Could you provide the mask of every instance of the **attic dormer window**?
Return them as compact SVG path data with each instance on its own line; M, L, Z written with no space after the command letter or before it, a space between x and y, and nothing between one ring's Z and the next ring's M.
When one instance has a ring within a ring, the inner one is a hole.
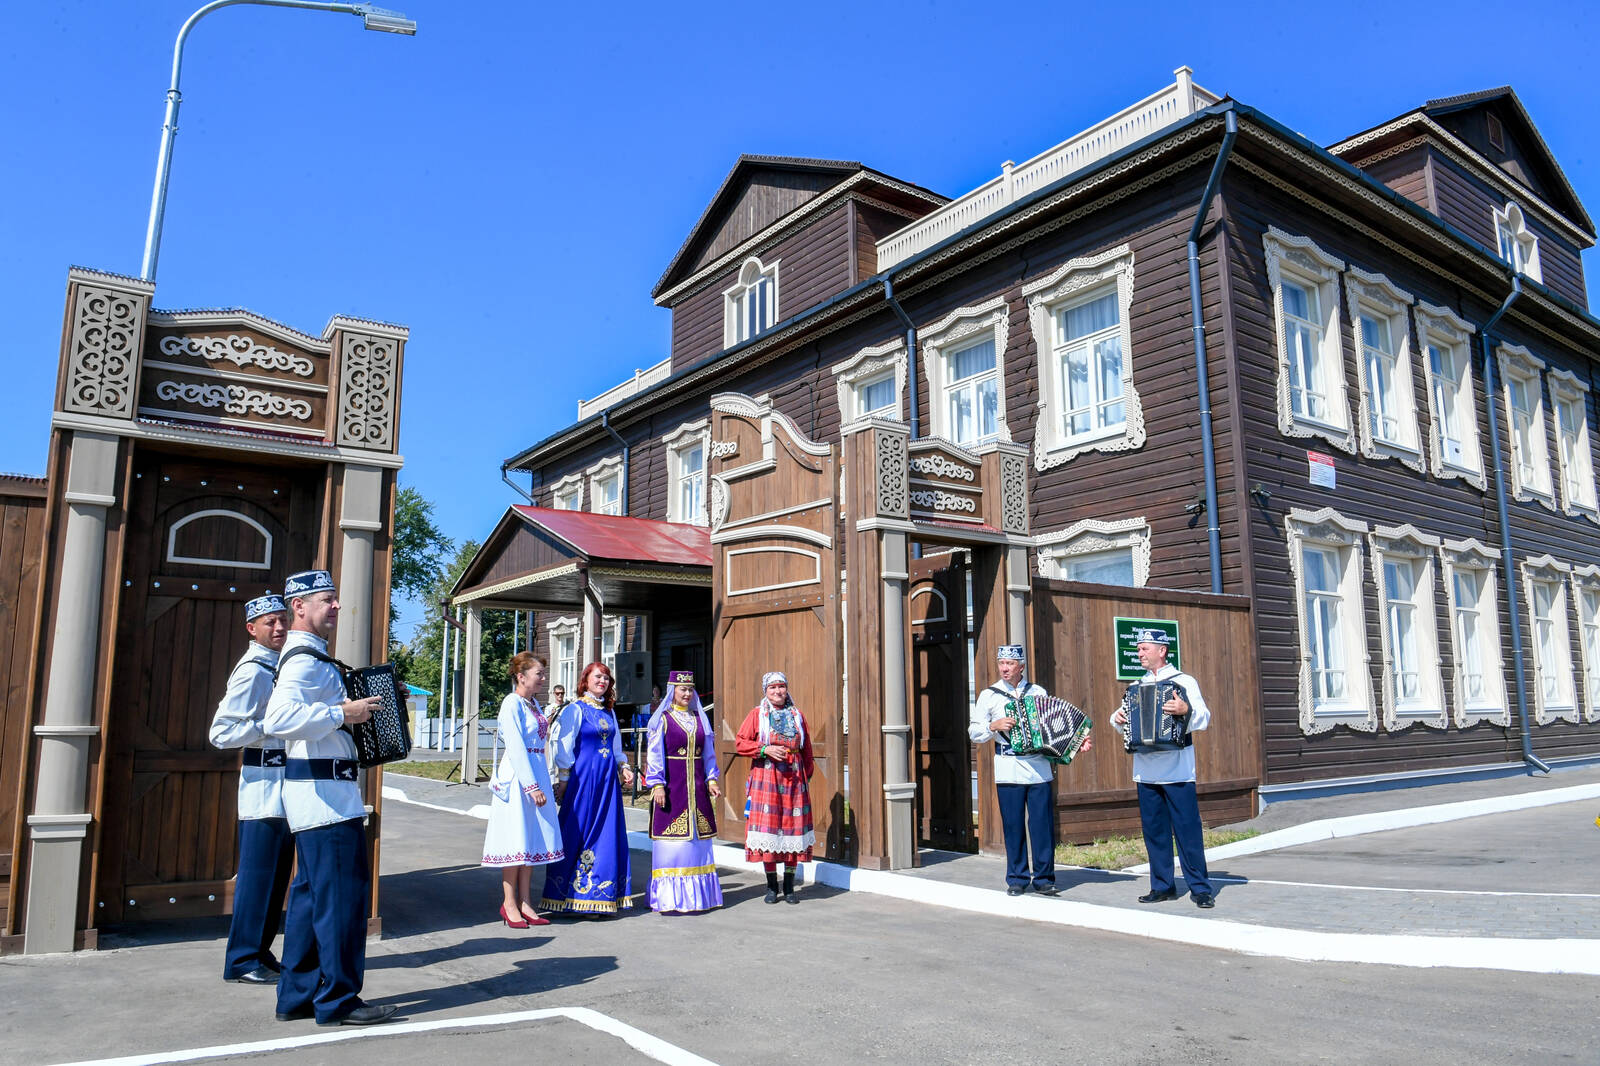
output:
M1490 114L1486 116L1487 133L1490 144L1496 149L1503 152L1506 150L1503 126L1500 120L1495 116Z
M1516 204L1509 204L1502 210L1496 210L1494 214L1499 256L1518 270L1535 281L1542 281L1539 263L1537 238L1528 230L1523 213Z
M736 283L725 292L725 347L731 347L763 332L778 320L778 262L766 266L757 257L749 257L741 267Z

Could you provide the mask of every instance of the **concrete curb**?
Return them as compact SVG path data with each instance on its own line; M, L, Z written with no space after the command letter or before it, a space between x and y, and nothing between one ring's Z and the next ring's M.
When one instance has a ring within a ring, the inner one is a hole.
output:
M978 888L890 872L862 870L824 861L802 863L797 881L970 912L1089 929L1250 954L1306 961L1348 962L1427 968L1474 968L1536 973L1600 975L1600 941L1574 938L1532 939L1331 933L1176 915L1030 895L1012 897L997 889ZM1600 785L1391 812L1399 817L1435 813L1421 820L1386 822L1387 815L1366 815L1327 820L1241 842L1247 843L1321 827L1298 843L1584 799L1600 794ZM715 843L713 851L717 865L738 870L760 870L761 864L746 862L742 847ZM629 831L630 850L647 851L652 846L647 832ZM427 808L486 819L488 808L476 807L472 812L420 803ZM384 785L384 797L415 804L397 787ZM1207 854L1222 856L1232 845ZM1337 834L1327 827L1342 822ZM1260 850L1292 845L1282 842Z
M1325 840L1420 826L1578 801L1600 798L1600 783L1551 790L1433 805L1424 807L1323 819L1253 837L1205 851L1207 863ZM1126 868L1127 873L1144 874L1149 872L1148 863Z

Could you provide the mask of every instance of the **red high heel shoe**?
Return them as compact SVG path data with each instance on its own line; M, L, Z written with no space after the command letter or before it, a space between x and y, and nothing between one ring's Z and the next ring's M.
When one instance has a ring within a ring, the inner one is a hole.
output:
M522 911L521 915L526 925L531 926L544 926L552 924L550 919L544 917L537 914L529 916L526 911Z
M520 920L514 921L508 913L502 902L499 912L505 925L514 929L525 929L529 927L529 922L525 920Z

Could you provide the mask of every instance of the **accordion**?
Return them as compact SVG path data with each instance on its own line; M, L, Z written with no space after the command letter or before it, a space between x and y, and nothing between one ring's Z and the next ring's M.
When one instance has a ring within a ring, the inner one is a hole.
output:
M400 691L401 686L391 663L345 671L344 677L347 694L353 698L379 697L381 701L369 720L347 727L354 741L359 765L365 768L401 759L409 754L412 744L406 710Z
M1081 748L1093 724L1084 712L1065 699L1048 696L1036 697L1025 695L1007 704L1007 712L1017 720L1010 733L1009 740L1013 755L1043 755L1051 762L1064 765L1070 763Z
M1163 705L1175 695L1188 699L1185 690L1173 681L1165 680L1153 682L1136 682L1128 686L1123 703L1127 721L1122 728L1125 750L1130 753L1145 753L1176 750L1192 746L1188 715L1174 716L1163 711Z

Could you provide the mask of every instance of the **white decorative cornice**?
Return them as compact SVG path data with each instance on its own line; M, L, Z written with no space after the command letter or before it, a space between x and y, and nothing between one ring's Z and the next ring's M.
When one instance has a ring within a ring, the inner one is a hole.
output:
M1061 561L1069 557L1123 548L1129 548L1133 564L1134 586L1141 587L1147 586L1151 562L1151 531L1146 517L1138 516L1113 520L1090 519L1080 520L1059 531L1037 535L1035 539L1039 554L1042 576L1058 577L1062 575Z
M232 415L256 414L271 417L287 417L302 421L308 420L312 413L311 405L306 401L239 385L218 385L176 382L164 380L156 383L155 392L157 398L171 402L193 403L206 408L219 408Z
M224 360L241 367L255 365L267 370L280 370L289 372L301 377L310 377L314 372L314 365L310 359L297 353L287 352L265 345L246 335L231 334L227 336L168 336L161 339L159 346L162 353L169 355L190 355L212 362Z
M884 343L863 348L854 356L830 369L836 380L836 390L842 424L857 421L858 414L854 400L855 391L860 384L892 369L894 376L894 404L893 419L901 419L901 405L908 375L904 339L896 338Z
M996 399L996 433L1002 440L1012 440L1007 420L1006 387L1006 359L1010 310L1007 298L1003 295L994 297L979 304L959 307L920 332L919 341L923 360L928 368L933 422L942 432L950 429L944 424L945 408L938 398L948 381L947 359L949 351L963 342L987 333L993 341L997 380Z
M246 454L270 454L325 462L348 463L392 469L403 467L403 456L388 454L380 455L333 446L330 442L292 441L280 435L216 426L193 426L164 423L153 424L142 419L131 422L101 417L57 413L51 420L52 428L101 433L154 442L220 449ZM157 412L157 416L172 416L172 412Z
M203 331L209 329L236 331L243 325L253 331L321 356L328 356L331 352L330 335L319 338L241 308L228 310L151 310L149 317L150 325L157 327Z

